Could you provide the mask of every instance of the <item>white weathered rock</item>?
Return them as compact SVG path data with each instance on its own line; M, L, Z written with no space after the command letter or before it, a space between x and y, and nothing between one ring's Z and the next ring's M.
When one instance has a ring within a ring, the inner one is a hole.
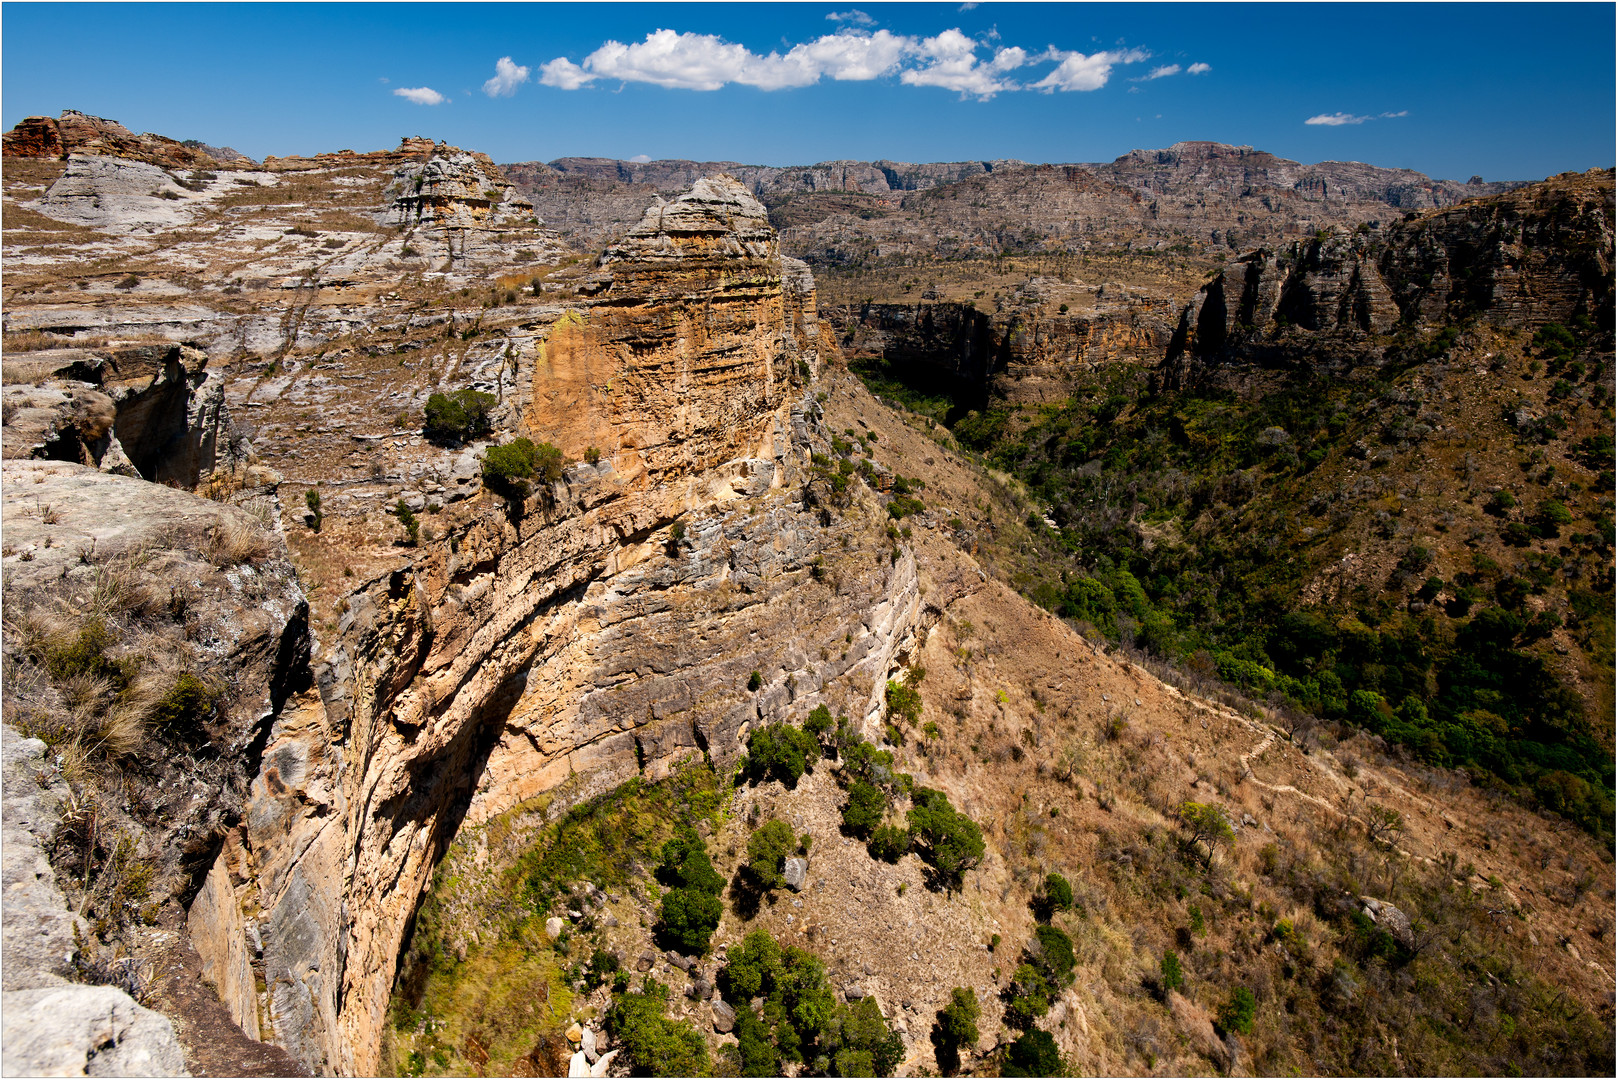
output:
M788 886L795 891L801 891L807 881L808 869L808 860L800 857L790 857L784 860L783 876Z
M589 1070L589 1076L598 1078L607 1076L613 1060L621 1051L614 1050L608 1052L600 1057Z
M582 1030L580 1044L581 1050L593 1065L599 1058L595 1031L585 1026Z
M188 1076L183 1052L168 1018L137 1004L127 993L112 986L72 986L4 992L0 997L0 1064L8 1076Z
M561 935L566 925L564 920L557 916L548 917L545 923L545 930L548 937L553 941L557 940Z
M589 1064L582 1049L572 1055L569 1062L568 1077L587 1077L591 1075Z

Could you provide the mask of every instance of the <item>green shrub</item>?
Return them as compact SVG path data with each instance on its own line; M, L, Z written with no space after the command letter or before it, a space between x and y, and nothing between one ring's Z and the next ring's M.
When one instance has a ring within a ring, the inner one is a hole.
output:
M1250 1035L1256 1010L1256 1001L1252 992L1245 987L1238 986L1232 992L1231 996L1219 1012L1218 1023L1222 1030Z
M418 543L420 527L420 522L405 501L401 497L391 512L399 521L406 531L406 544L413 547Z
M775 778L789 788L793 788L804 773L811 770L814 760L820 756L820 744L812 735L790 724L777 723L751 731L748 741L748 773L755 779Z
M826 979L824 962L805 950L780 944L765 931L757 929L727 951L727 963L717 978L723 997L737 1009L738 1039L742 1041L742 1014L754 1015L750 1002L755 998L764 998L762 1021L757 1029L750 1030L746 1041L754 1045L741 1049L744 1064L750 1059L761 1069L770 1057L762 1045L767 1034L781 1060L809 1065L805 1071L831 1072L864 1067L866 1059L857 1055L868 1054L872 1073L878 1075L891 1054L903 1052L879 1019L868 1010L850 1010L838 1004ZM838 1054L848 1052L841 1068L836 1061ZM779 1067L763 1075L781 1075ZM886 1067L890 1073L897 1057Z
M1174 951L1169 951L1164 954L1160 967L1162 987L1165 992L1182 990L1184 986L1184 977L1180 962Z
M466 441L491 430L490 413L497 400L495 396L468 387L446 394L439 392L431 395L426 404L424 434L431 438L453 441Z
M784 822L772 819L753 833L747 845L748 870L760 887L767 889L781 888L787 884L783 875L784 860L791 854L796 842L792 829Z
M854 780L848 788L849 799L843 810L842 817L844 826L851 835L862 839L869 838L874 830L879 827L888 808L888 798L880 788L862 780Z
M867 845L868 852L872 857L891 863L897 862L911 847L911 836L907 830L892 825L875 828Z
M316 490L308 489L305 497L306 505L311 515L311 530L317 534L321 531L323 516L321 505L321 497Z
M912 794L913 805L908 815L913 846L924 861L934 870L940 884L950 887L958 887L965 872L976 866L984 854L985 846L980 829L970 818L956 810L942 792L919 787Z
M1010 1046L1006 1061L1001 1070L1001 1075L1009 1077L1056 1077L1068 1074L1051 1034L1039 1029L1031 1029L1020 1035Z
M1071 884L1061 873L1053 872L1047 875L1040 893L1036 898L1034 906L1037 915L1044 921L1048 921L1055 912L1069 910L1073 907L1074 896Z
M666 1015L668 989L648 977L643 992L621 994L607 1011L607 1027L619 1044L627 1065L638 1075L663 1076L711 1076L713 1069L704 1038L689 1021L675 1020Z
M542 442L537 444L526 438L520 437L508 444L490 447L485 453L481 468L484 483L495 490L516 495L525 495L529 488L529 481L535 479L547 484L555 482L561 478L565 460L559 449L551 444Z
M182 672L169 690L155 705L148 716L148 721L158 732L185 737L194 737L204 732L204 724L214 716L220 696L219 691L191 672Z
M751 692L757 692L762 686L762 678L761 674L757 669L751 672L747 685L747 689Z

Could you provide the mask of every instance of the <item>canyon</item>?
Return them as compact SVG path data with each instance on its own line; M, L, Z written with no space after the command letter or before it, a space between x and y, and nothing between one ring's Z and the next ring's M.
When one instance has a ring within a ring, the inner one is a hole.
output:
M1345 721L1306 726L1291 703L1122 640L1038 597L1081 576L1053 536L1080 516L974 450L963 416L1037 418L1135 377L1161 394L1203 387L1238 396L1285 376L1369 378L1466 320L1436 363L1482 370L1550 325L1590 326L1553 445L1571 514L1611 514L1600 463L1573 448L1611 428L1612 171L1527 184L1455 184L1351 163L1304 166L1249 149L1194 142L1097 165L827 163L803 169L590 159L508 165L436 141L259 162L73 113L26 120L5 137L4 512L6 1069L200 1075L563 1072L631 1049L606 1021L621 995L582 977L593 952L673 989L668 1012L716 1055L739 1044L716 967L754 930L818 954L842 1006L873 998L906 1075L948 1067L933 1025L956 987L973 987L984 1011L959 1067L993 1073L1014 1044L1018 952L1053 920L1073 940L1078 974L1036 1022L1072 1068L1111 1073L1482 1069L1526 1053L1524 1071L1611 1072L1611 838ZM885 862L850 840L832 747L794 784L746 778L758 733L804 722L819 706L981 826L986 851L953 887L912 854ZM707 956L658 948L655 851L688 818L726 879L743 882L751 833L767 817L803 835L800 880L749 910L734 883ZM642 847L523 899L562 828L670 792ZM1589 716L1611 700L1596 644L1611 614L1546 632ZM1355 1023L1379 1032L1418 1004L1487 1028L1505 1057L1461 1058L1450 1034L1339 1035ZM1186 803L1221 805L1234 827L1221 853L1177 840ZM1261 1024L1244 1035L1214 1014L1237 982L1257 988ZM1425 532L1360 543L1370 578ZM1149 990L1165 948L1183 952L1192 985ZM1042 883L1058 869L1072 879L1072 907L1039 916ZM1127 524L1160 545L1199 526L1129 514ZM482 412L455 431L431 427L452 396ZM1400 964L1354 951L1387 924ZM48 1047L39 1033L68 1012L85 1019ZM895 719L899 686L920 690L914 717ZM1461 554L1436 540L1445 577L1458 581Z

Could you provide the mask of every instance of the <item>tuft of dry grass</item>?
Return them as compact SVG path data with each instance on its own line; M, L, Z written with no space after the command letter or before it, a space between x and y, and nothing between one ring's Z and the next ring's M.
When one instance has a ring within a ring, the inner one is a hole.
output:
M232 516L222 516L211 531L202 553L217 565L222 566L256 563L266 558L271 550L268 538L262 531Z

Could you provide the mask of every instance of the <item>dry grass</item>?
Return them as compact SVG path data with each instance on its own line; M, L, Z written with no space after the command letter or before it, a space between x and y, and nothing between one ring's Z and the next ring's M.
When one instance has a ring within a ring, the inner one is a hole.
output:
M22 230L34 232L86 234L96 232L92 227L59 221L37 211L13 204L5 206L0 216L0 227L7 232Z
M271 547L268 537L260 530L232 516L222 516L210 532L202 553L218 566L249 564L258 562L268 557Z

